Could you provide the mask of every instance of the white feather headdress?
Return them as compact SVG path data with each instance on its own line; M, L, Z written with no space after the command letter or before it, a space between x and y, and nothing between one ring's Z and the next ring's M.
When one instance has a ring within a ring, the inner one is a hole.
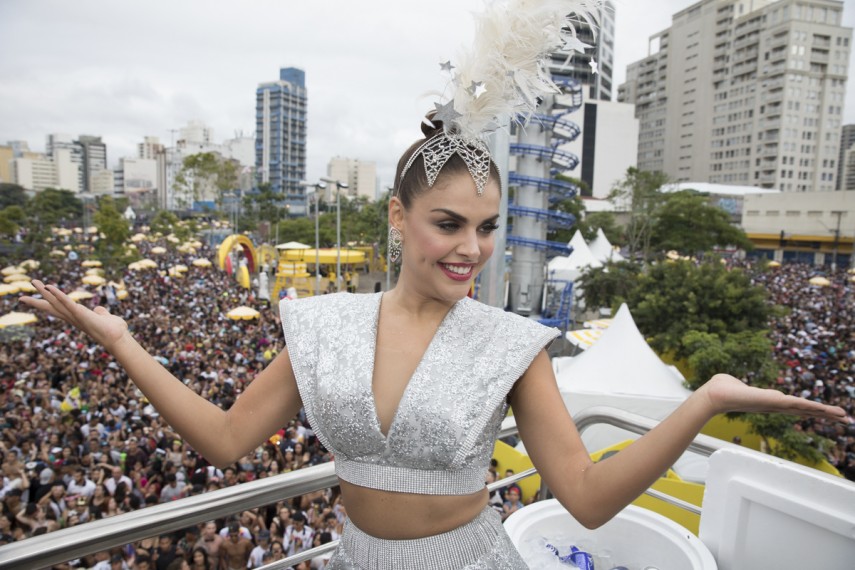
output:
M584 22L594 30L602 0L492 0L477 17L475 41L454 66L451 61L441 64L442 69L452 73L453 94L446 104L437 103L433 121L442 121L443 130L426 141L412 153L401 174L401 181L418 158L422 158L428 185L432 186L444 166L453 155L463 159L475 183L478 196L482 195L490 173L491 156L482 137L510 119L524 125L534 112L541 96L561 91L552 80L545 61L554 52L563 49L579 50L587 46L576 39L575 23Z
M454 93L445 105L437 104L436 119L444 121L446 133L455 132L468 139L479 138L485 133L495 130L507 118L524 123L529 118L543 95L559 92L545 64L551 54L562 49L580 50L580 46L588 47L576 40L576 24L584 23L594 30L603 0L493 0L487 4L484 11L477 15L475 38L472 47L462 54L458 62L448 62L442 66L453 73L452 89Z

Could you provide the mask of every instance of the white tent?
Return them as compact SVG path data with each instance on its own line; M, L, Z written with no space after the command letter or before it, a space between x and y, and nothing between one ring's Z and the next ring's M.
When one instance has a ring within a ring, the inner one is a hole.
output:
M569 257L556 257L551 260L548 265L549 277L555 279L562 279L570 281L575 281L579 277L590 267L601 267L602 265L593 255L587 244L578 229L569 243L573 250Z
M617 262L624 261L623 257L611 244L601 228L598 229L596 238L589 244L589 248L593 256L599 261L603 263L610 261Z
M636 326L627 306L622 305L610 325L595 343L583 353L575 357L553 358L553 367L564 402L572 416L591 406L610 406L659 420L665 417L685 400L692 392L683 385L684 378L677 369L664 363L648 345ZM582 434L585 445L592 452L636 436L630 432L605 425L593 425ZM703 481L707 462L698 460L698 455L685 455L676 468L679 474L689 480Z

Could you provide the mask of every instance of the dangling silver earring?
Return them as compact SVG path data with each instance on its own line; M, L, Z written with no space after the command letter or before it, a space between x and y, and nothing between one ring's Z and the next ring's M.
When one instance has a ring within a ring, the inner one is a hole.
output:
M388 243L389 260L393 263L397 262L400 258L402 253L402 249L403 237L400 231L396 227L391 227L389 231Z

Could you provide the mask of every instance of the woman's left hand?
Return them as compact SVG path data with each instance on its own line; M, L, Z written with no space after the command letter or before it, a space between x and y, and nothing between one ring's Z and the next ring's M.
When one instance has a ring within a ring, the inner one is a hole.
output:
M781 413L823 418L844 422L850 421L842 407L828 405L804 398L786 395L777 390L751 387L740 380L728 374L716 374L696 392L707 398L714 413L737 412L754 412Z

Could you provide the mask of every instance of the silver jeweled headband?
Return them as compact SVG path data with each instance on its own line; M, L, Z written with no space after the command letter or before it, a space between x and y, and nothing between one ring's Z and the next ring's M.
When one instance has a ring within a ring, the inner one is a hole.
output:
M401 181L416 159L421 155L423 159L424 166L429 188L433 186L441 170L452 156L456 154L463 160L475 183L478 196L482 196L489 177L491 158L488 148L480 139L468 139L456 134L447 134L441 131L420 145L412 155L402 170Z

